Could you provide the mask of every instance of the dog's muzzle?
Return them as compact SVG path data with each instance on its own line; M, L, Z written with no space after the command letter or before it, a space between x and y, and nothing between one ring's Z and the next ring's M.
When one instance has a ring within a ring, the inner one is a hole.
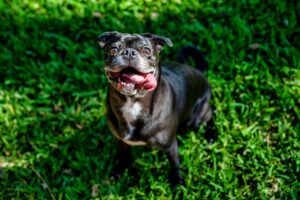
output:
M141 72L132 67L126 67L120 71L116 72L111 70L108 66L107 68L105 68L107 78L113 86L116 89L121 93L125 95L132 96L136 95L139 91L152 91L156 88L157 84L157 81L154 75L154 71L145 72Z

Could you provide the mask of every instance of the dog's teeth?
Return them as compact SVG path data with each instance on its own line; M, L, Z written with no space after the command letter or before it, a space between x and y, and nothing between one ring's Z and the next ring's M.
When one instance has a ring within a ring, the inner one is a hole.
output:
M134 88L134 84L133 83L129 83L129 88L132 89Z

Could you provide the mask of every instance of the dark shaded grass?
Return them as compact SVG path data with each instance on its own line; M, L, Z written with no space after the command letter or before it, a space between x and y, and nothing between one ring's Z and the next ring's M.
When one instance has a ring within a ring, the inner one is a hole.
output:
M115 30L130 32L152 32L170 37L175 45L172 49L165 48L161 57L165 60L176 59L177 50L182 46L193 44L199 46L206 54L210 67L207 74L213 89L213 98L212 103L216 108L216 128L219 133L218 140L211 144L204 140L204 128L179 135L183 174L188 186L182 189L185 199L297 199L299 194L300 151L299 134L300 102L299 23L296 16L300 6L291 1L275 1L271 2L242 1L231 3L216 1L208 1L184 3L168 2L127 2L101 1L101 3L81 3L76 1L44 3L16 1L10 2L1 2L0 63L0 148L2 153L0 157L0 198L5 199L51 199L50 192L58 199L170 199L172 195L167 180L168 163L164 154L158 150L141 147L133 148L135 160L133 167L118 181L112 181L109 175L114 163L113 155L116 151L113 138L107 129L104 116L105 112L105 99L107 83L102 70L102 55L97 46L96 38L102 31ZM97 189L92 196L92 186Z

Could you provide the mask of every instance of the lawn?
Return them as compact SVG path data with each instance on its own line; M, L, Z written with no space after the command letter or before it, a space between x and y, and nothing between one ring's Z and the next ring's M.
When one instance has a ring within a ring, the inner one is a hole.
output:
M0 199L171 199L173 195L167 177L169 164L165 155L160 150L143 147L134 147L133 152L135 159L132 169L128 171L115 182L109 177L115 162L116 145L113 137L106 125L105 112L105 99L108 85L103 69L103 54L97 43L97 36L105 31L114 30L122 32L150 32L169 37L175 45L171 48L164 48L161 58L166 61L176 59L177 51L184 45L198 45L206 55L210 67L206 74L212 86L213 99L211 103L215 106L215 127L218 132L218 138L211 144L206 141L203 126L197 131L190 131L179 134L179 140L182 172L187 186L179 188L183 194L183 199L299 199L300 193L300 13L300 4L296 1L260 1L256 0L226 1L217 0L207 1L191 1L171 0L151 1L103 0L99 1L51 0L46 1L0 0L0 168Z

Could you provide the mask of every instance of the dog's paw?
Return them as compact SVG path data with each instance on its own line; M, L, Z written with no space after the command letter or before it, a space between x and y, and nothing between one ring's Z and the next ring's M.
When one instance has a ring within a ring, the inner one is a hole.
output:
M173 197L172 199L180 200L183 199L184 195L184 189L186 186L186 185L185 181L181 178L177 180L171 180L174 182L171 182L172 195Z
M209 143L211 144L218 139L218 133L215 126L213 119L211 119L207 124L205 130L206 128L204 136L205 138L208 142Z
M186 184L184 180L181 175L177 172L176 173L172 172L169 174L169 178L170 184L172 189L174 189L178 186L180 185L182 186L186 186Z
M111 172L110 176L111 180L117 180L123 175L127 168L127 166L125 166L118 164L120 165L116 165Z
M110 175L110 179L113 181L116 181L121 177L122 173L114 172L113 171Z

